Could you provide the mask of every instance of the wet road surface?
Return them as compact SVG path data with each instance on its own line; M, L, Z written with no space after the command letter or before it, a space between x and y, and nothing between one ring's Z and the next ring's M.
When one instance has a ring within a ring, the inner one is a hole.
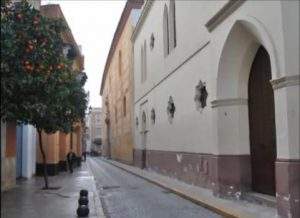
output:
M88 158L88 163L94 175L105 214L107 218L220 218L221 216L207 209L195 204L176 195L139 177L135 176L112 165L99 158Z

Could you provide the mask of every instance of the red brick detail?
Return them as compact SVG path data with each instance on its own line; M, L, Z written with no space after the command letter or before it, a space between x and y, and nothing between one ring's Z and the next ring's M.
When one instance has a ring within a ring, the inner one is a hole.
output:
M8 122L6 125L6 151L5 153L6 157L12 157L16 156L16 123L14 122Z
M300 217L300 160L277 160L275 164L276 174L276 191L277 207L278 213L281 217L298 218Z

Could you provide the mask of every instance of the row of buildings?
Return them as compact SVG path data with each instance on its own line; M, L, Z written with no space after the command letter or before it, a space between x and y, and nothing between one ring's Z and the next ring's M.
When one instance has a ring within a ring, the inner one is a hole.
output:
M100 154L102 150L102 125L103 121L100 119L103 119L102 110L100 107L90 107L86 117L85 124L86 129L85 134L85 140L86 146L84 150L89 153L92 154ZM94 142L99 141L99 144Z
M208 189L216 196L230 198L239 200L252 193L263 195L275 203L279 215L283 217L300 217L300 154L299 131L299 1L255 1L247 0L201 1L149 0L143 1L129 0L126 4L113 38L103 74L100 93L102 97L104 155L122 162L157 172L176 179Z
M34 175L43 175L43 163L38 144L37 133L36 129L30 125L16 125L16 123L7 123L1 122L1 191L7 190L15 186L17 178L30 178ZM67 134L61 132L57 132L54 134L47 134L43 133L42 139L47 159L47 169L49 175L56 175L62 170L66 170L66 154L72 149L79 158L82 153L82 141L83 129L81 123L77 123L74 127L75 130L71 133ZM66 46L66 52L72 49L76 55L73 59L73 69L82 72L84 68L84 58L81 52L81 48L77 44L69 28L62 36ZM59 5L54 4L46 5L41 5L40 1L35 0L33 1L28 1L37 9L41 11L41 14L50 18L62 18L67 25L67 23Z

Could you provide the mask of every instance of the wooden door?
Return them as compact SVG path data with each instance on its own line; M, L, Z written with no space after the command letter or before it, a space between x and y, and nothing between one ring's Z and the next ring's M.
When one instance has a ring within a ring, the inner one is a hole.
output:
M275 115L274 106L274 96L272 87L270 83L271 77L271 69L269 56L266 50L262 47L260 47L257 52L251 70L248 87L249 101L249 114L250 136L251 163L252 165L252 189L254 191L266 194L275 195L275 173L276 145Z

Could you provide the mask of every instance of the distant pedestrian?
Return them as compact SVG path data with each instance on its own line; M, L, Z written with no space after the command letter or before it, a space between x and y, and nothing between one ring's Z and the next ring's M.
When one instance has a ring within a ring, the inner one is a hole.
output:
M67 160L70 172L71 173L73 173L73 162L76 156L74 152L73 153L72 148L69 153L67 155Z
M85 151L84 150L82 154L83 156L85 163L86 161L87 152Z

